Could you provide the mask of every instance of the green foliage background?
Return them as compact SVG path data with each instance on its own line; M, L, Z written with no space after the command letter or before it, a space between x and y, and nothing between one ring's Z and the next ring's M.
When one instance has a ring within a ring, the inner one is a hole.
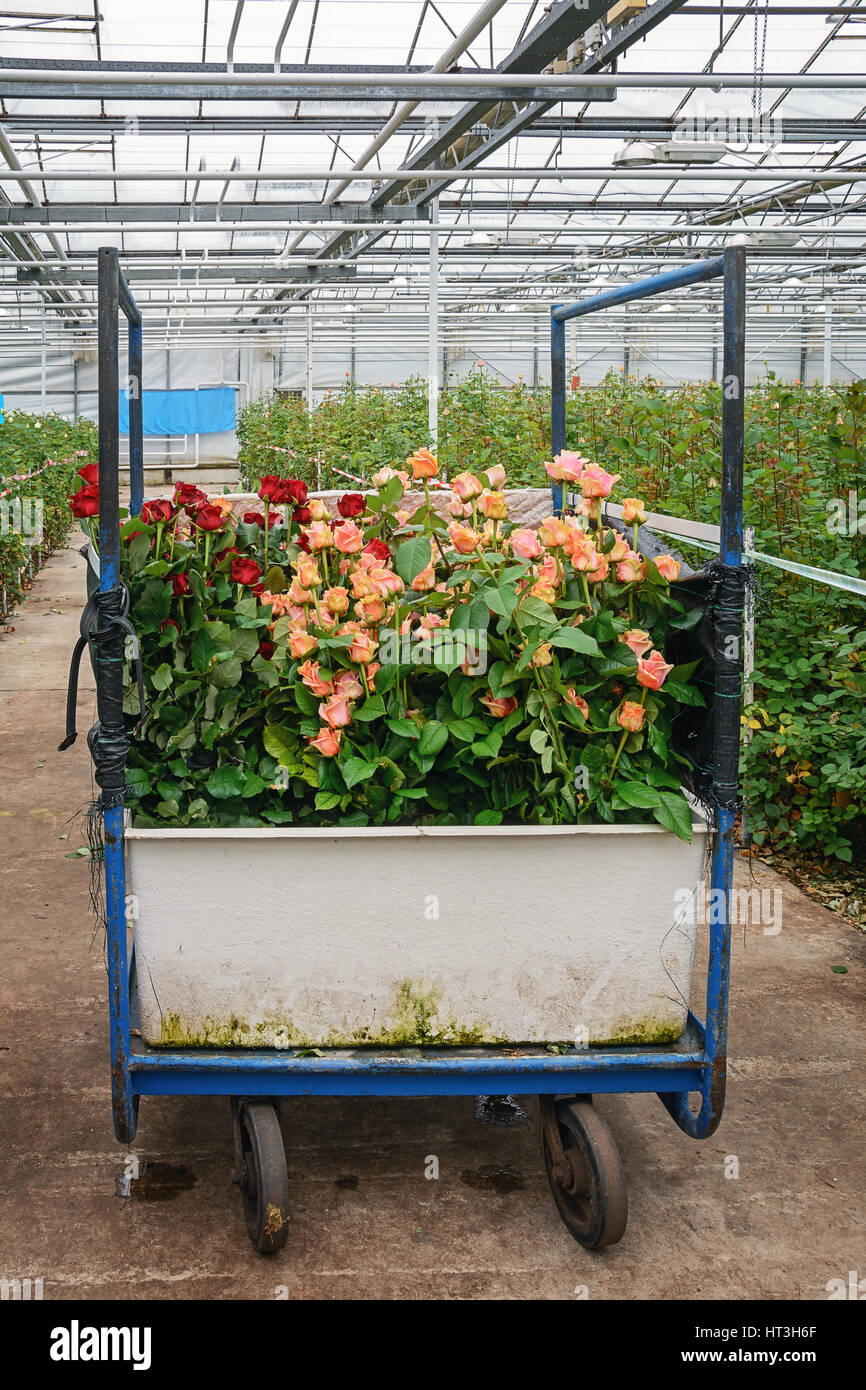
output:
M35 572L51 550L63 542L72 522L67 499L80 483L77 474L79 468L97 458L97 431L94 423L86 418L74 424L55 414L41 416L19 411L7 412L0 428L0 493L12 487L7 503L18 497L24 499L41 498L43 503L43 543L28 547L25 538L10 530L0 532L0 584L6 589L6 606L8 611L23 597L28 557ZM75 450L88 450L87 456L74 458L69 463L47 469L36 477L17 483L11 481L11 475L29 473L41 468L48 459L63 460L75 454Z

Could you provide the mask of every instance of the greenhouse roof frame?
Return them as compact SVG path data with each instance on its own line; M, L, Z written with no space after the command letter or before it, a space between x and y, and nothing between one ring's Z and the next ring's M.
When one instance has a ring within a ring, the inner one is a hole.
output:
M428 0L355 6L345 0L155 0L143 18L118 0L104 0L89 13L50 17L36 0L19 0L19 19L0 30L0 336L6 346L21 328L41 330L53 347L88 341L95 328L94 260L98 244L116 244L150 332L185 347L228 331L247 341L302 334L309 313L325 336L345 332L346 322L417 333L427 310L434 254L442 343L462 320L505 331L532 341L549 303L628 273L720 253L731 234L748 237L750 306L813 316L832 294L841 331L857 337L866 281L866 101L857 42L866 37L866 0L838 5L755 0L720 6L671 0L613 6L606 0ZM647 144L652 163L631 162L629 142ZM681 307L679 323L692 332L700 309ZM172 61L162 59L166 30L172 37Z

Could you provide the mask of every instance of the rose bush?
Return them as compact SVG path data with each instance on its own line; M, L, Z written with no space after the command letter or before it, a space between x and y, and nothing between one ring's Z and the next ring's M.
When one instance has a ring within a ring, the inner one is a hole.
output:
M374 477L375 494L345 494L332 511L299 480L262 475L258 491L263 509L234 518L231 503L183 484L122 524L122 568L143 653L147 709L127 762L131 801L147 823L182 824L568 823L654 820L689 840L692 811L682 789L684 761L673 747L672 724L683 707L705 703L690 680L696 663L678 666L665 658L674 637L701 618L676 592L678 561L669 556L654 560L637 553L635 535L602 525L601 509L617 478L578 455L563 455L546 466L553 478L565 469L583 495L578 514L547 518L536 532L508 522L504 469L457 475L447 520L434 511L428 491L439 465L428 449L418 449L401 469L385 468ZM71 505L92 535L99 490L85 477ZM139 714L136 687L128 673L125 706L131 722ZM420 484L427 499L410 513L404 494Z

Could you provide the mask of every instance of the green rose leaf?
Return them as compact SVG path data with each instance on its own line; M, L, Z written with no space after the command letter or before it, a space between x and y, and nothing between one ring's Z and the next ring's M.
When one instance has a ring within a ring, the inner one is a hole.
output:
M394 568L406 585L410 586L416 577L429 565L431 557L431 547L429 539L425 536L419 535L405 542L398 547L394 559Z

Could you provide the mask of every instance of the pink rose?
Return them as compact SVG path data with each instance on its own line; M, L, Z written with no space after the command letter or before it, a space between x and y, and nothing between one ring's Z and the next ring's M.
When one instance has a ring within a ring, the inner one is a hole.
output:
M512 532L509 538L509 542L512 554L516 557L527 560L536 560L541 556L542 548L537 533L527 529L520 529Z
M625 558L616 565L616 579L621 583L631 583L642 581L645 576L645 565L643 559L636 553L630 550Z
M450 486L462 503L470 502L481 495L483 489L480 480L474 475L468 472L463 472L451 480Z
M580 477L581 490L584 498L599 498L609 496L613 486L619 479L621 475L612 475L597 465L589 464L584 468Z
M341 691L331 695L329 699L319 705L319 717L326 721L332 730L348 726L351 722L351 714L348 697Z
M315 695L321 697L331 694L332 688L331 683L321 678L319 674L319 662L313 662L309 659L298 668L298 672L304 685Z
M538 532L539 538L544 545L551 548L559 548L565 546L570 534L570 528L560 519L550 515L542 521Z
M553 461L545 464L545 468L549 475L554 481L579 483L585 467L589 461L578 454L571 451L563 450Z
M353 520L346 520L335 528L333 534L333 541L339 551L344 554L351 554L359 552L362 547L364 539L363 533Z
M339 586L333 586L324 592L324 601L329 612L337 616L341 615L348 610L349 598L347 589Z
M289 634L289 648L292 658L296 659L307 656L318 647L318 643L315 637L305 632L298 631Z
M348 649L348 653L351 659L358 664L365 665L372 661L379 644L367 633L358 631Z

